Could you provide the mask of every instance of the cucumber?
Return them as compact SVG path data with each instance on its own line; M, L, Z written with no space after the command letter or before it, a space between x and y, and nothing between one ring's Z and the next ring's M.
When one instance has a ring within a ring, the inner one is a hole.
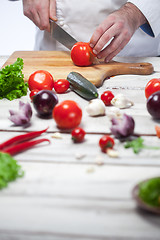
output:
M77 72L70 72L67 77L67 79L70 83L70 87L72 90L83 98L87 100L91 100L97 98L98 96L97 88L88 80L79 73Z

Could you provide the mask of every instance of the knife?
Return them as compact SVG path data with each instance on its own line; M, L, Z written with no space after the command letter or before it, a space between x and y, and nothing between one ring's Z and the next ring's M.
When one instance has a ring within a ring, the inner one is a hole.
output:
M51 19L50 18L50 23L51 29L50 33L52 37L62 44L66 47L71 50L72 46L78 41L76 40L69 34L63 29L54 21Z

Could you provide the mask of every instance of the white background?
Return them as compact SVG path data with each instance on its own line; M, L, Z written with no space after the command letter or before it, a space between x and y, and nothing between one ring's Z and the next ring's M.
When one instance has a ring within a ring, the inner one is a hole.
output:
M22 0L18 1L0 0L0 55L11 55L14 51L21 50L33 50L34 44L35 29L35 25L26 17L23 14Z

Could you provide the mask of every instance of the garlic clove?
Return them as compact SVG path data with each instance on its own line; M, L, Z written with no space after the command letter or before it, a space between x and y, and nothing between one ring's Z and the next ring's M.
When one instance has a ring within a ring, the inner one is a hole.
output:
M108 118L111 120L113 118L121 118L122 116L122 114L119 108L113 106L113 107L108 108L107 113Z
M110 148L109 147L106 151L106 153L107 153L109 157L114 158L118 158L119 156L119 155L118 151Z

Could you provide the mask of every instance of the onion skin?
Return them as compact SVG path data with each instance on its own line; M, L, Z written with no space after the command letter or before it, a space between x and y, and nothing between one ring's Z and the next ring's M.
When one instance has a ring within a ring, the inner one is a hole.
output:
M134 119L130 116L126 114L125 115L124 113L122 118L113 118L111 119L112 125L110 129L112 133L115 137L119 139L124 138L126 138L132 135L133 135L134 131L135 124Z

